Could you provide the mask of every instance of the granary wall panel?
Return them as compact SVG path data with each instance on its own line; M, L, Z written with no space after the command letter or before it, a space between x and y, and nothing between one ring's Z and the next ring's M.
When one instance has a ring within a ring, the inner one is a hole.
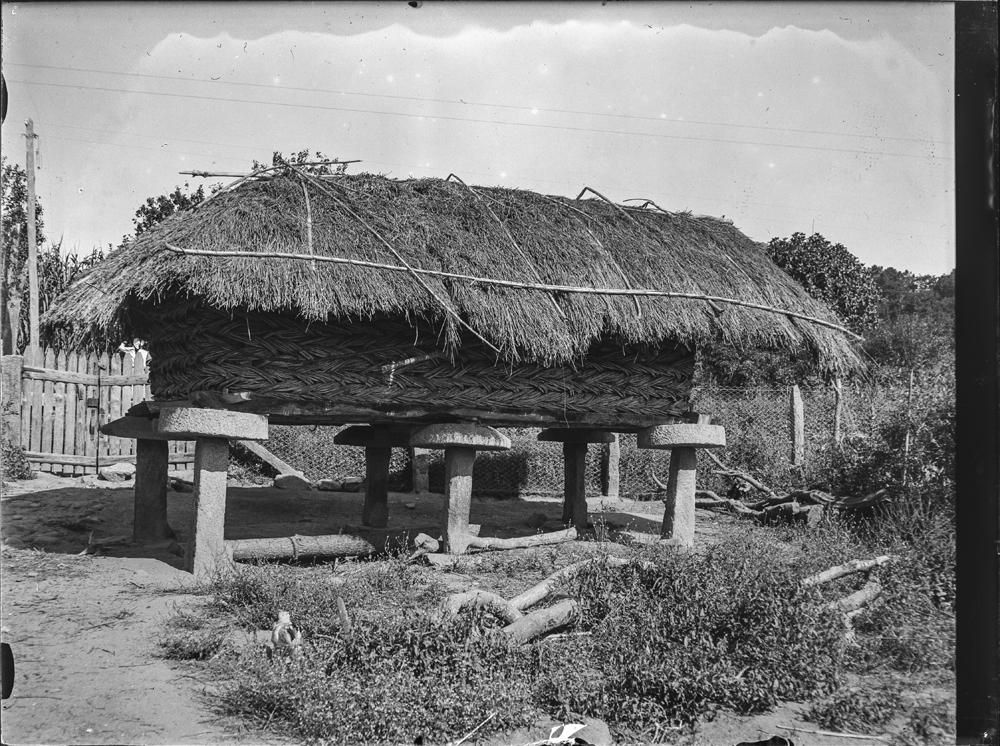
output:
M551 366L498 362L495 355L474 343L464 343L452 356L441 351L437 332L429 324L387 319L346 321L339 323L308 323L289 314L232 312L181 301L138 312L135 316L140 333L148 340L152 357L150 383L154 396L161 399L186 398L200 392L247 393L245 409L284 413L316 414L315 422L357 422L400 419L480 419L501 424L507 419L533 415L538 423L642 426L645 422L677 416L687 410L693 370L693 352L682 345L640 348L606 343L595 347L576 365Z

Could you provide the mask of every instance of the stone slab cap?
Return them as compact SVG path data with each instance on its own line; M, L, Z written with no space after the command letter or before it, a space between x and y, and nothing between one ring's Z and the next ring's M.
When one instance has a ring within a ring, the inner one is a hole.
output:
M410 446L438 449L450 447L463 447L489 451L510 450L511 442L509 438L492 427L472 424L440 424L424 426L411 435L409 442Z
M612 443L615 438L614 433L597 429L552 428L541 431L536 440L577 444L584 443Z
M186 440L183 436L166 435L158 431L156 424L158 420L145 417L133 416L125 416L104 424L99 428L100 432L106 435L117 437L150 440Z
M172 439L215 438L250 440L268 440L268 418L262 415L224 410L187 407L161 409L156 430Z
M413 428L385 426L350 426L338 432L334 438L334 444L371 447L408 447L410 434Z
M637 444L639 448L655 449L666 449L687 447L696 448L717 448L726 446L725 430L723 426L707 424L670 424L650 427L639 431L637 438Z

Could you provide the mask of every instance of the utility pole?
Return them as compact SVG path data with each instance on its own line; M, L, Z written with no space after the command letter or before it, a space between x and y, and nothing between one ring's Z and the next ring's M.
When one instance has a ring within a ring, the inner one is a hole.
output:
M27 119L26 124L26 138L27 142L26 155L27 211L29 297L29 326L28 357L30 364L37 365L41 363L39 351L39 302L38 289L36 227L35 162L35 136L32 119Z

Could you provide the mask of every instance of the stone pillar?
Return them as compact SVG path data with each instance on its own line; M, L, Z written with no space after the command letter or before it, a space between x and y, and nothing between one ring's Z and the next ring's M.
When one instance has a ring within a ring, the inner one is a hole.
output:
M185 569L200 578L208 579L227 562L224 536L228 469L229 463L229 440L218 438L200 438L196 440L194 471L194 512L188 533L189 538L185 558Z
M471 507L472 477L475 458L477 450L506 450L510 448L510 439L493 428L477 425L448 424L444 425L430 425L415 431L409 439L412 447L443 448L445 453L445 501L442 519L442 548L444 552L456 554L464 553L471 537L469 525Z
M155 427L157 433L169 439L196 439L194 493L195 512L187 537L185 568L201 579L209 579L218 572L231 566L231 559L226 549L224 536L226 504L227 476L229 460L229 439L264 440L268 439L268 422L265 416L231 411L188 407L161 408Z
M136 465L134 499L133 541L139 545L158 542L172 537L173 533L167 522L167 491L169 458L167 441L163 439L158 440L141 438L136 442Z
M565 481L564 485L563 524L572 523L579 533L586 530L588 525L588 513L586 499L586 456L589 443L611 443L615 435L601 430L585 429L554 428L545 430L539 433L537 440L559 442L563 443Z
M412 473L412 491L417 494L429 492L429 468L430 454L427 449L417 448L409 448Z
M391 448L385 447L369 447L365 449L366 471L366 493L362 513L362 525L371 527L384 528L388 523L388 480L391 456Z
M696 424L671 424L654 426L640 431L637 439L638 447L670 450L671 456L667 491L664 499L665 512L661 530L661 538L674 540L679 546L692 547L694 543L695 523L695 504L697 447L709 448L724 447L726 443L724 427L700 422ZM706 415L699 418L707 420Z
M144 417L126 416L100 426L100 432L107 436L136 439L136 465L134 495L133 540L137 544L153 543L173 537L173 532L167 522L167 491L169 458L168 449L168 437L157 431L156 420Z
M334 438L335 444L365 447L366 475L366 485L365 498L362 510L362 524L367 527L384 528L388 525L388 481L392 447L408 447L410 428L391 426L352 426L340 431Z

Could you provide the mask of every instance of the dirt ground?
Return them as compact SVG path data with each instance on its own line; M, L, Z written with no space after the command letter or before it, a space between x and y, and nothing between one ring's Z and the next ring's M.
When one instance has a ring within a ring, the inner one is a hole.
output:
M2 533L2 636L14 651L16 670L13 695L3 702L2 741L7 744L282 744L274 735L250 732L239 722L219 720L208 704L212 683L197 664L168 661L157 656L157 640L165 617L198 601L190 576L182 571L176 547L137 548L126 543L109 546L102 556L78 554L92 541L131 535L133 491L129 482L120 485L40 474L37 479L6 484L0 510ZM333 533L360 521L361 494L230 486L227 505L226 538L241 538ZM705 725L689 744L718 746L779 735L793 738L798 745L857 746L862 740L799 733L777 727L817 729L799 717L804 705L788 704L767 715L751 718L724 715ZM472 517L484 536L525 535L540 512L550 519L559 519L561 503L552 497L514 500L474 499ZM658 535L663 504L595 498L590 503L592 516L634 531ZM438 526L443 501L441 495L390 494L390 527ZM708 544L731 532L736 519L698 511L697 543ZM183 537L193 509L191 493L169 492L168 521ZM525 743L547 737L548 729L523 734Z

